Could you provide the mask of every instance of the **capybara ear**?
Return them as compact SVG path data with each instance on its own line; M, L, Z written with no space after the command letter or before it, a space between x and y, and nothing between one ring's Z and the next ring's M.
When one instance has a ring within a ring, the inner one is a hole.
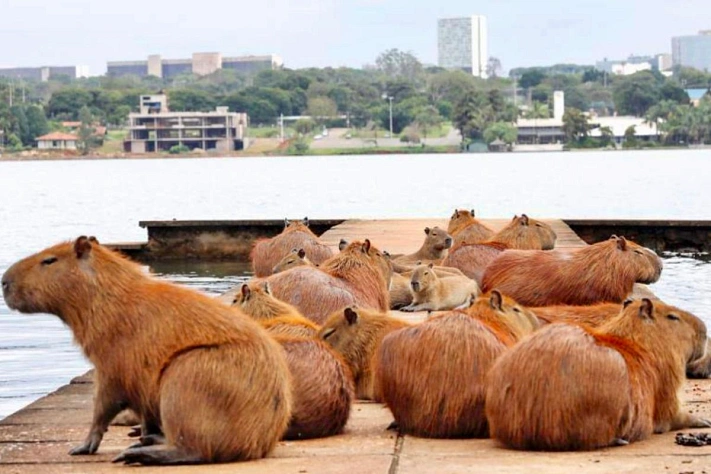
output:
M338 247L339 249L339 251L343 251L348 245L348 241L347 241L344 239L340 239Z
M611 236L609 240L617 240L618 238L619 237L615 234L611 235Z
M634 303L634 300L631 298L627 298L623 303L623 308L627 308L630 304Z
M296 254L298 252L298 248L295 247L291 249L290 253L292 253Z
M643 298L640 306L639 313L640 318L645 319L654 320L653 310L654 310L653 304L651 300L647 298Z
M627 248L627 242L625 238L623 237L618 237L617 240L617 246L619 250L625 251Z
M430 228L428 227L427 226L424 230L425 234L429 235L430 233Z
M100 244L98 240L95 236L89 236L88 240L94 244L98 245Z
M455 208L454 212L451 218L453 219L457 217L458 217L458 209Z
M304 259L306 255L305 252L306 251L302 248L297 251L298 258Z
M502 311L503 302L503 298L501 294L498 290L492 290L490 297L490 300L489 300L491 308L497 311Z
M512 219L512 221L514 221L518 219L518 215L515 215Z
M307 227L309 227L310 224L309 219L308 217L305 217L302 222L303 222L303 224Z
M476 210L472 209L470 211L472 217L475 217L475 211Z
M391 254L386 250L384 250L383 253L384 256L389 259L391 256Z
M529 219L527 215L526 214L522 214L521 217L521 225L524 226L528 226L529 224Z
M271 289L269 283L270 282L265 281L263 285L263 289L265 293L271 295Z
M74 250L76 255L78 259L83 259L87 258L90 254L92 248L92 244L88 237L84 236L79 236L74 244Z
M434 265L432 262L430 264L429 262L428 268L433 269Z
M241 287L241 291L243 298L245 301L249 298L251 294L251 290L246 282Z
M352 325L356 323L358 319L358 316L356 312L353 308L349 307L346 307L344 311L344 316L349 325Z
M371 243L369 239L365 239L364 244L363 242L362 248L365 253L368 253L371 247Z

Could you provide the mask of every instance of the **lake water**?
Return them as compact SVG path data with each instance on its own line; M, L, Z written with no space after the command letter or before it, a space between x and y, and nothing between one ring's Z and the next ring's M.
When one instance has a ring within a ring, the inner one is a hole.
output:
M0 162L0 273L18 259L52 244L84 234L96 236L101 242L145 241L145 230L138 227L138 220L191 219L345 218L448 217L455 207L475 208L480 217L507 217L523 212L535 217L596 218L711 219L711 189L707 183L711 172L711 150L681 151L655 151L454 155L427 155L330 157L22 162ZM87 370L88 364L72 344L70 332L53 316L21 315L9 311L0 297L0 419ZM690 310L711 324L711 263L684 257L667 258L662 280L651 288L659 297ZM161 264L152 269L164 277L212 293L220 293L246 277L247 267L237 264L207 265Z

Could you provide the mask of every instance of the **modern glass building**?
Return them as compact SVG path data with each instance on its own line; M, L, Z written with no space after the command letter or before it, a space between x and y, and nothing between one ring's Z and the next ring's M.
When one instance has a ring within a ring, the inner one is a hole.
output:
M704 71L711 71L711 30L706 31L701 31L698 35L674 37L672 39L672 60L673 66L678 66L689 67Z
M438 66L448 69L461 69L478 77L486 78L487 74L486 70L488 58L487 20L485 16L469 16L471 17L438 19Z

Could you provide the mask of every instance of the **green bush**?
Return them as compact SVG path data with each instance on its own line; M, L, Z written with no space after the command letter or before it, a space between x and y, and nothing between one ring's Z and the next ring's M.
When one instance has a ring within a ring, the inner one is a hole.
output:
M174 145L169 149L169 153L172 154L182 154L187 153L191 151L187 146L183 145Z
M307 153L309 149L309 143L302 139L298 139L293 141L290 145L287 150L287 154L292 155L303 155Z

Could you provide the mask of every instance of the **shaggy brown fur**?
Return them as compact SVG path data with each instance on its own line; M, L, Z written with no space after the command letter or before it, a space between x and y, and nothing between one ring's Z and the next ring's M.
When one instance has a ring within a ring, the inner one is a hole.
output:
M414 268L406 267L402 267L403 273L393 273L392 280L389 291L390 299L390 309L399 309L412 303L413 297L410 281ZM434 266L433 270L439 277L456 276L464 276L462 272L456 268L439 266Z
M465 210L459 210L455 209L454 213L450 219L447 232L454 238L454 246L464 243L472 244L479 243L486 241L493 237L495 232L475 218L475 213L473 209L471 211Z
M272 295L270 287L267 282L253 280L248 283L241 284L240 290L235 296L232 303L232 307L237 307L246 314L259 321L268 320L279 317L283 317L304 318L297 308L276 298Z
M331 249L320 241L318 237L310 230L304 222L296 221L288 223L281 234L270 239L261 239L256 242L251 254L251 259L256 278L260 278L270 276L275 265L295 248L305 250L306 255L310 261L317 265L333 256Z
M283 316L260 321L260 323L272 336L285 336L311 338L317 337L320 327L311 321L301 316Z
M164 431L169 448L157 451L153 446L129 449L116 459L128 463L165 464L224 462L261 458L271 451L285 430L291 413L290 377L283 350L260 326L246 316L214 299L183 287L149 277L140 266L83 236L74 242L59 244L17 262L3 275L2 283L5 300L9 307L25 313L53 313L69 326L87 358L94 364L96 390L92 427L84 444L73 450L72 454L95 454L110 422L123 407L135 410L143 421L143 435ZM251 429L238 429L234 427L255 427Z
M306 256L305 250L303 248L299 249L294 249L277 263L272 270L272 275L295 267L306 265L311 266L316 266Z
M492 237L488 242L495 242L505 245L508 249L529 250L550 250L554 248L557 237L551 226L541 221L530 218L525 214L519 216L514 216L511 222Z
M542 329L514 347L500 358L490 371L486 400L486 411L493 437L509 447L518 449L563 450L589 450L644 439L652 434L690 427L709 427L711 423L691 415L681 410L677 394L684 381L685 364L702 356L706 345L706 327L697 317L662 303L645 299L630 304L617 316L605 323L596 330L577 325L553 324Z
M289 427L283 439L296 440L331 436L341 433L349 418L352 400L354 399L354 385L352 375L345 362L334 350L318 339L283 336L276 336L276 340L281 344L285 351L287 361L292 377L293 412Z
M322 264L319 268L299 267L272 276L267 279L273 295L277 298L294 305L304 316L321 325L331 313L346 306L356 304L362 307L385 311L389 309L389 287L392 274L390 263L367 239L364 243L354 242L337 255Z
M486 297L480 298L465 312L455 311L433 317L418 325L392 332L383 339L378 356L377 379L384 401L392 412L401 432L418 436L439 438L484 437L488 435L488 426L484 412L485 378L490 366L509 346L536 328L538 323L534 316L508 298L504 298L496 291Z
M436 311L457 309L461 307L468 307L471 303L480 293L479 287L476 282L465 276L448 276L440 278L434 270L434 265L419 265L413 273L410 282L413 299L412 303L401 310L410 312L419 311Z
M622 303L633 288L634 283L652 283L658 280L662 270L662 261L653 251L614 235L610 240L571 251L506 251L486 268L482 282L482 290L486 291L495 288L529 307L557 305L589 305L602 302Z
M497 243L484 243L480 244L462 244L455 247L450 250L448 256L443 260L442 265L459 269L463 274L477 282L481 288L483 275L486 267L500 255L503 251L507 249L505 245Z
M393 262L402 265L412 265L419 261L424 264L431 263L439 264L446 255L447 251L452 245L453 240L449 234L439 227L435 227L431 229L428 227L424 229L426 237L422 245L418 251L412 254L400 256L393 259Z
M381 400L380 393L375 383L375 367L377 363L375 356L383 338L390 332L411 325L405 321L391 317L386 314L352 307L334 313L330 316L319 332L319 337L341 354L351 370L356 384L356 394L359 399Z

